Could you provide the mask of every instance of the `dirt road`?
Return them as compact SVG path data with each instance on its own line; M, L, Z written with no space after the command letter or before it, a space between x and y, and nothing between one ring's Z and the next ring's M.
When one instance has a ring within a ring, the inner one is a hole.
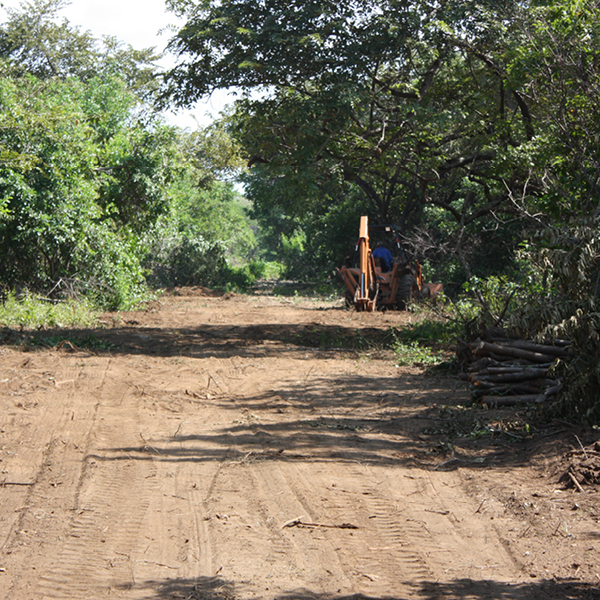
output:
M403 313L358 314L325 304L260 297L208 297L193 294L165 298L159 307L109 320L104 331L70 333L88 345L80 349L67 341L25 352L7 345L0 348L0 600L123 598L129 600L224 599L463 598L600 598L600 512L598 492L563 490L552 471L574 438L567 426L547 430L534 443L517 434L477 436L459 432L466 393L456 380L425 378L418 368L397 368L388 353L360 349L361 332L382 334L412 317Z

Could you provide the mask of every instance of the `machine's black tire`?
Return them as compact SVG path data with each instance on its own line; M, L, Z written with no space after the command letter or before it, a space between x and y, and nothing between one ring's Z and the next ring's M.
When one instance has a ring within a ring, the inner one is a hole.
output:
M399 308L404 309L407 303L411 301L413 297L413 289L416 284L416 280L414 276L410 274L406 274L399 278L398 282L397 295L397 304Z
M421 299L425 299L430 298L431 294L431 292L430 288L426 285L424 285L421 290L419 295Z

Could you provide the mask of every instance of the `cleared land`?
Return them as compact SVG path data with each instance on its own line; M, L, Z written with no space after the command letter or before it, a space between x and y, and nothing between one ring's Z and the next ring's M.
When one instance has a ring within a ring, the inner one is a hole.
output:
M366 339L379 339L412 317L405 313L358 314L330 304L246 296L213 297L191 290L179 296L169 296L150 310L107 319L105 330L68 332L69 340L83 340L80 346L50 337L52 347L14 348L14 334L0 350L0 600L124 598L128 600L321 598L339 600L350 597L448 599L600 598L600 494L595 488L573 491L558 481L571 459L567 453L598 440L598 431L581 432L557 421L529 436L521 429L519 412L489 412L460 408L468 402L463 384L454 379L426 377L419 368L396 368L390 353L367 349Z

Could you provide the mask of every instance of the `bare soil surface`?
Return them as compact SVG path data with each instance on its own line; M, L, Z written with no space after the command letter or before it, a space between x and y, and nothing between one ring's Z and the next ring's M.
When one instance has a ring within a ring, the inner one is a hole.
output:
M357 313L316 301L244 296L212 296L199 289L168 296L144 312L105 316L104 330L6 334L0 350L0 600L79 599L177 600L314 599L600 599L600 493L595 479L585 480L582 473L596 473L599 431L574 429L567 421L528 426L527 412L468 409L468 392L456 378L429 375L419 368L396 367L389 351L376 349L395 328L415 317L407 313ZM566 474L568 470L582 479L578 488Z

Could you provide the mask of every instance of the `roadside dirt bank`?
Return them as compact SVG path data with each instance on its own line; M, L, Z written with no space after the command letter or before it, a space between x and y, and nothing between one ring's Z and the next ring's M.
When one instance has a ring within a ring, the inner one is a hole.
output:
M53 345L17 349L14 334L0 348L0 600L83 599L169 600L324 599L600 599L600 494L597 487L569 490L560 478L571 460L584 461L600 435L557 421L527 432L524 413L512 411L487 412L470 409L463 383L451 378L426 376L420 368L396 368L390 352L370 350L364 339L377 339L413 317L406 313L358 314L328 303L253 296L209 296L199 289L166 297L147 311L106 317L104 330L39 333Z

